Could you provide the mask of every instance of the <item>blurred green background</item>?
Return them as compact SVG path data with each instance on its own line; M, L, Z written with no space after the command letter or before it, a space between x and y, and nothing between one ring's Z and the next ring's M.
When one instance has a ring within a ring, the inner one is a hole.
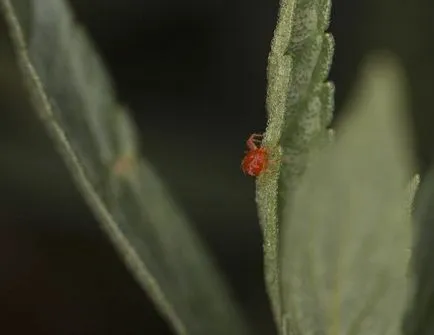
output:
M188 0L184 1L128 0L70 0L78 19L89 31L113 76L120 100L130 108L140 129L143 154L154 164L166 184L209 245L258 334L274 334L274 329L262 278L261 238L254 201L254 181L240 173L240 162L249 133L263 131L265 127L266 62L277 13L278 0ZM75 189L66 170L30 106L15 64L4 22L0 22L0 334L172 334L123 265ZM335 82L337 116L356 79L360 63L371 50L388 49L400 56L408 76L419 169L424 172L431 159L434 135L432 106L434 74L434 3L427 0L404 1L400 0L334 0L331 29L337 44L330 79Z

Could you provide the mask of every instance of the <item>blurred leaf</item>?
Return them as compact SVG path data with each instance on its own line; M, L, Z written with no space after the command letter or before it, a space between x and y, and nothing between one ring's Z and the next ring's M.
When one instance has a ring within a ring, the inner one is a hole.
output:
M281 260L283 305L287 329L285 334L321 334L384 335L400 333L402 318L408 295L406 276L411 244L411 225L408 207L408 184L412 173L411 141L405 114L406 110L405 92L401 70L392 58L379 56L373 59L365 69L356 97L349 107L348 117L337 127L336 141L314 156L292 200L287 200L282 225L282 256Z
M107 74L99 58L83 30L74 23L66 2L61 0L16 1L1 0L0 2L13 42L20 67L35 107L72 173L84 197L128 266L142 286L149 294L178 334L249 334L235 305L204 247L147 162L139 156L135 130L125 109L118 105Z
M268 61L268 81L267 100L268 124L264 136L263 145L268 148L273 164L268 171L257 179L257 198L259 217L264 237L264 260L266 284L273 307L276 323L281 324L281 311L279 273L279 221L281 220L280 201L289 197L305 168L307 155L317 139L327 134L326 128L332 119L334 86L325 82L331 64L334 46L332 35L323 33L328 29L331 6L331 0L281 0L277 24Z
M412 300L410 303L405 321L404 334L409 335L425 335L434 334L434 228L434 167L433 166L423 179L415 200L413 218L415 229L415 244L412 255L412 294Z

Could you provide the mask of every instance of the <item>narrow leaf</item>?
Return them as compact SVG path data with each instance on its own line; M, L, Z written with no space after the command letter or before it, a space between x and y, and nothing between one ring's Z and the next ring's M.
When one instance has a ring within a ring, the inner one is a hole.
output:
M0 0L2 12L6 19L21 70L36 109L62 155L85 199L137 280L148 293L178 334L202 335L207 334L252 334L246 328L236 307L204 247L147 162L140 157L135 130L125 109L117 103L108 75L85 33L72 19L71 10L63 0Z
M411 244L411 223L408 209L409 193L408 185L411 176L412 162L409 133L406 122L403 80L399 67L391 58L379 57L373 58L363 73L361 85L346 117L337 128L336 141L315 155L292 199L286 202L282 225L282 256L281 260L283 300L287 334L368 335L394 335L399 333L408 293L406 277Z
M306 156L318 138L328 134L326 128L331 121L334 89L332 84L326 82L332 58L334 42L330 34L325 34L329 23L331 4L330 0L281 0L277 23L268 61L268 82L267 99L268 123L264 138L263 145L267 147L274 163L267 172L257 179L257 191L256 196L260 221L264 237L264 260L266 284L273 308L276 321L280 325L282 316L278 261L279 257L279 222L281 218L280 202L286 199L294 189L306 165Z
M434 333L434 250L433 248L434 242L434 167L433 166L423 179L419 190L418 190L413 208L413 218L415 230L414 242L415 244L411 262L412 266L411 270L412 278L412 292L411 299L405 320L404 335L429 335Z

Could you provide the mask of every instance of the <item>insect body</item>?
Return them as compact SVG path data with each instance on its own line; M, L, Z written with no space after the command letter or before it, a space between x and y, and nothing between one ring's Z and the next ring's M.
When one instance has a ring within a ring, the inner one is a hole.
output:
M252 134L246 142L248 149L244 158L242 161L241 167L244 173L253 176L257 176L261 174L266 168L268 164L268 153L266 148L260 146L256 143L260 143L259 138L263 138L261 134Z

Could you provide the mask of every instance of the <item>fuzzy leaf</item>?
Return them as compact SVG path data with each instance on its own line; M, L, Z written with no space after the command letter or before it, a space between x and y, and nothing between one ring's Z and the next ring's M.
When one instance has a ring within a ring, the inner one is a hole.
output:
M389 58L378 57L373 59L365 69L356 99L350 104L348 115L337 128L336 140L314 155L292 199L285 203L282 225L282 256L281 260L283 307L286 325L286 334L308 335L313 334L392 335L399 334L408 294L406 277L411 245L411 223L408 209L409 193L408 185L411 175L413 162L410 153L410 140L406 122L403 80L398 65Z
M222 280L210 259L209 255L180 210L174 203L150 166L139 154L135 130L125 108L118 104L111 86L110 79L92 45L83 30L73 20L70 9L64 0L0 0L2 12L7 22L21 70L33 102L39 115L62 155L84 197L134 276L151 297L178 334L200 335L207 334L252 334L247 329Z
M279 14L268 62L268 82L267 101L268 123L263 142L270 153L273 164L268 171L257 179L256 199L258 206L259 217L264 237L264 262L266 283L276 321L280 325L282 315L280 298L279 268L278 263L279 255L279 223L281 219L280 202L290 196L305 168L307 155L318 139L329 134L326 129L332 118L334 87L331 83L326 83L333 54L334 43L331 35L325 33L328 27L331 7L331 0L281 0Z

